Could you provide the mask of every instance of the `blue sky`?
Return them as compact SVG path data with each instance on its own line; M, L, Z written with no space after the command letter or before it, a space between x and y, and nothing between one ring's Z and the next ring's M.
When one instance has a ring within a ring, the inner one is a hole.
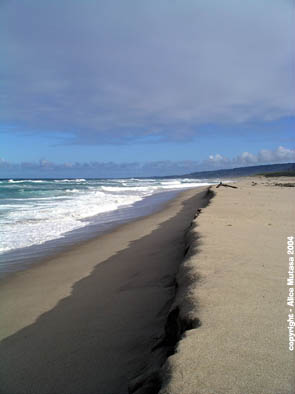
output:
M198 0L167 0L143 2L127 0L123 2L111 0L53 0L49 2L37 0L3 1L0 6L1 74L0 95L0 177L85 176L109 176L160 175L245 165L295 161L294 138L295 113L294 68L293 1L287 0L212 1Z

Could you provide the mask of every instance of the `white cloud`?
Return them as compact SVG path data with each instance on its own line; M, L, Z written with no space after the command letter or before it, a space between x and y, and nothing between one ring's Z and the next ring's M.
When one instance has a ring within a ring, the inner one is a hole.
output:
M231 159L225 157L220 154L210 155L208 159L204 161L202 165L205 166L217 168L229 168L242 166L259 165L265 164L280 163L295 162L295 150L286 148L280 146L274 150L260 150L257 154L253 154L248 152L244 152L240 154Z
M256 155L256 159L258 163L268 163L275 162L273 163L287 162L291 162L295 161L295 151L294 149L290 149L279 146L276 150L272 151L268 150L262 150Z
M280 146L274 150L262 150L256 154L245 152L233 158L228 158L219 154L210 155L208 159L201 161L158 161L142 163L138 162L121 163L107 162L65 163L59 164L43 159L37 162L10 163L0 158L0 168L3 172L0 176L7 177L12 176L27 177L33 174L36 177L48 176L57 177L62 176L75 177L79 176L88 177L107 177L120 176L124 177L131 176L151 176L178 175L190 173L196 171L201 171L239 167L268 164L295 162L295 149L290 149Z

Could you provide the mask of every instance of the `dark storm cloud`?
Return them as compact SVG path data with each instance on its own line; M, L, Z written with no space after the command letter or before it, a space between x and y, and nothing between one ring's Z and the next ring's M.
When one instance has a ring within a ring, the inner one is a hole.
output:
M68 132L68 143L126 142L138 139L153 141L168 139L186 139L193 135L200 124L225 122L236 123L255 120L271 120L294 114L294 93L292 75L293 37L291 33L292 19L292 2L283 0L279 1L271 0L231 1L151 0L147 2L131 0L122 1L106 0L53 0L49 1L31 0L2 2L0 15L2 59L0 67L2 79L0 120L5 124L12 124L23 130Z

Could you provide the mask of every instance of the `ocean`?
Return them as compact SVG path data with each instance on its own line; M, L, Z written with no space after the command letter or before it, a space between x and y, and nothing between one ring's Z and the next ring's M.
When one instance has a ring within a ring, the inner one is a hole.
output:
M108 229L114 224L130 220L152 212L162 203L168 200L181 190L208 185L216 182L194 179L160 179L156 178L144 179L126 179L0 179L0 275L4 273L19 270L22 262L54 252L66 245L88 238Z

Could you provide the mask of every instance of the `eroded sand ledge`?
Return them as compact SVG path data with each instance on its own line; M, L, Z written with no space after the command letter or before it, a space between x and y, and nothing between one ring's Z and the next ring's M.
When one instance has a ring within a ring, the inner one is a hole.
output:
M216 196L196 220L188 238L189 249L186 260L181 266L177 279L178 285L178 292L171 310L179 310L179 321L196 322L200 319L201 325L186 332L178 344L175 355L170 356L162 369L163 386L160 394L292 394L295 390L294 375L294 356L288 349L288 340L287 319L289 308L286 304L287 292L286 279L288 275L287 236L294 235L294 214L295 188L275 186L276 182L295 182L291 179L267 180L261 177L241 179L237 184L238 189L224 188L213 189Z
M163 207L159 212L118 227L109 233L84 243L4 280L0 285L0 331L2 340L0 344L0 394L125 394L129 392L152 393L159 391L159 370L167 356L167 346L161 342L165 335L165 323L175 295L175 277L185 253L184 233L188 228L197 209L206 205L208 201L207 188L196 188L182 193Z
M111 233L88 242L13 277L0 285L2 340L0 347L0 394L128 394L154 394L160 390L162 394L293 394L294 390L292 353L288 351L286 292L286 280L288 268L286 256L286 237L293 232L294 205L295 188L274 186L275 180L253 179L239 180L237 189L212 187L216 196L200 214L196 209L206 205L210 196L206 191L198 196L195 190L186 191L159 212L121 227Z

